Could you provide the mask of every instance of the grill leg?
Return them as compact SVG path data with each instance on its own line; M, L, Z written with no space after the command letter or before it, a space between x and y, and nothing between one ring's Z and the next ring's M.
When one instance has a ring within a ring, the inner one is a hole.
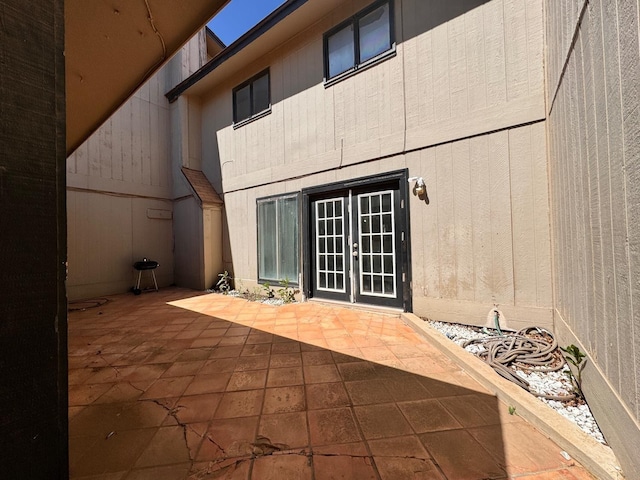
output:
M139 270L138 273L138 277L135 289L139 289L140 285L142 270Z
M155 274L155 269L153 270L151 270L155 287L155 290L158 291L158 287Z

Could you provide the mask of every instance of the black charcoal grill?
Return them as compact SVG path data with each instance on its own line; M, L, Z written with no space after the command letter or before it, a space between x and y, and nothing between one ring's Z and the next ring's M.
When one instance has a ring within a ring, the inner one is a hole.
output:
M140 288L141 276L144 271L150 271L152 275L155 291L158 291L158 287L156 278L155 274L155 270L159 265L158 261L149 260L145 258L141 261L135 262L133 266L138 272L138 276L137 280L136 285L132 290L135 295L139 295L143 292Z

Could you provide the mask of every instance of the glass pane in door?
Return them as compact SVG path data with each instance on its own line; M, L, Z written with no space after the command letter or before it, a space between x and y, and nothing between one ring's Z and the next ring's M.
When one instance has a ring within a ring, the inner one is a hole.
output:
M396 261L394 235L395 224L393 203L393 190L358 195L358 214L360 257L360 295L387 297L396 297Z
M346 253L344 248L345 242L344 231L344 198L336 198L332 199L315 201L316 263L316 283L317 290L346 293Z

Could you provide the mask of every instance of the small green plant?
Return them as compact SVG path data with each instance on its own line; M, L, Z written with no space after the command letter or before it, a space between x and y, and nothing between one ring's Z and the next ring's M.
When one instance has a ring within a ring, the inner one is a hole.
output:
M571 344L565 348L561 347L560 348L566 361L575 368L575 374L570 365L568 373L567 374L569 377L576 393L580 397L584 397L581 389L582 382L581 375L586 363L584 361L586 356L579 348L573 344Z
M231 291L231 277L228 271L225 270L224 272L218 275L220 278L216 284L216 288L222 293L226 295Z
M271 288L269 283L265 282L262 286L264 293L265 296L270 299L274 297L274 293L272 289Z
M517 407L509 405L511 406L508 407L508 411L510 415L514 415L516 412L516 408Z
M295 294L299 293L299 290L294 288L290 286L290 283L288 279L284 279L280 283L281 288L277 292L278 297L286 304L296 302Z

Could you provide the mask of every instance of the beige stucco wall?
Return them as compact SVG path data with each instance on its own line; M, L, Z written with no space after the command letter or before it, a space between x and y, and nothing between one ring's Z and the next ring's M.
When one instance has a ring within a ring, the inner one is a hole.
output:
M301 188L408 167L410 175L424 176L432 203L426 206L411 198L411 238L414 312L446 320L483 323L494 302L498 303L513 327L530 323L552 327L548 195L545 153L542 0L506 0L454 2L409 0L395 1L396 56L327 88L323 84L323 33L371 2L349 1L305 31L223 82L198 101L202 112L202 169L224 195L230 253L234 274L245 282L256 282L255 199L267 195L297 191ZM268 66L270 70L272 109L271 114L234 130L232 124L232 88Z
M156 271L159 285L164 286L174 283L173 227L173 189L171 165L171 124L170 107L164 95L170 88L200 67L206 56L201 53L204 47L204 32L194 37L166 66L148 80L122 107L67 159L68 233L69 237L67 293L71 300L126 291L133 286L138 273L132 268L133 263L145 257L158 261L161 265Z
M640 478L640 268L640 226L639 101L640 63L638 2L575 1L570 2L547 2L549 150L552 209L556 324L563 343L575 343L588 354L584 377L584 390L601 428L622 464L628 478Z

